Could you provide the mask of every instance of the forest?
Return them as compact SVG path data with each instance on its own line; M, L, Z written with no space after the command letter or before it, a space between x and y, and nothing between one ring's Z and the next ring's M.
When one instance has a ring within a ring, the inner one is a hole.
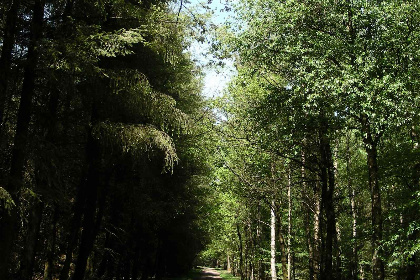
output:
M124 280L166 280L184 275L195 266L221 267L244 280L420 280L420 2L415 0L222 0L195 1L177 0L3 0L0 4L0 280ZM227 60L233 62L235 73L221 94L211 98L203 94L206 68L212 67L222 71ZM227 22L212 24L210 5L216 1L232 16ZM191 49L196 46L210 46L203 54L211 58L209 65L202 65Z

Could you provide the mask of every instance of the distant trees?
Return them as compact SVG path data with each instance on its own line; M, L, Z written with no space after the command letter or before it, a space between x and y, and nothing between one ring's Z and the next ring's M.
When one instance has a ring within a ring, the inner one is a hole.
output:
M53 1L36 0L32 1L6 1L1 4L2 16L0 20L2 49L0 63L1 171L0 192L0 279L31 279L35 275L49 279L109 279L161 277L187 271L206 240L206 225L200 223L202 202L207 192L208 154L211 147L205 125L211 118L199 93L201 85L199 72L185 51L188 41L185 30L192 24L186 16L173 13L166 1Z

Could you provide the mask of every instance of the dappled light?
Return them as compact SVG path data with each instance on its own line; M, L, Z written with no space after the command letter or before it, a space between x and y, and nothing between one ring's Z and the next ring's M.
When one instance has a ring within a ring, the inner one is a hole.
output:
M0 280L383 280L420 280L420 1L310 0L113 0L93 1L71 0L9 0L0 2Z

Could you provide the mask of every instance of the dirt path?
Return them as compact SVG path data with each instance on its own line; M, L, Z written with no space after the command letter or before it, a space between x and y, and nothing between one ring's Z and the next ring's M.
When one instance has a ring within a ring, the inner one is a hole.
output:
M200 277L199 275L195 280L221 280L220 273L214 269L213 268L209 268L203 267L201 271Z

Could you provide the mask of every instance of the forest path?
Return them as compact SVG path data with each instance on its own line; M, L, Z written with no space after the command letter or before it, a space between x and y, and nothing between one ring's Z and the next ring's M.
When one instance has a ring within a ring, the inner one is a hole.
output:
M219 275L221 274L216 270L212 268L202 267L200 275L194 280L220 280L223 278Z

